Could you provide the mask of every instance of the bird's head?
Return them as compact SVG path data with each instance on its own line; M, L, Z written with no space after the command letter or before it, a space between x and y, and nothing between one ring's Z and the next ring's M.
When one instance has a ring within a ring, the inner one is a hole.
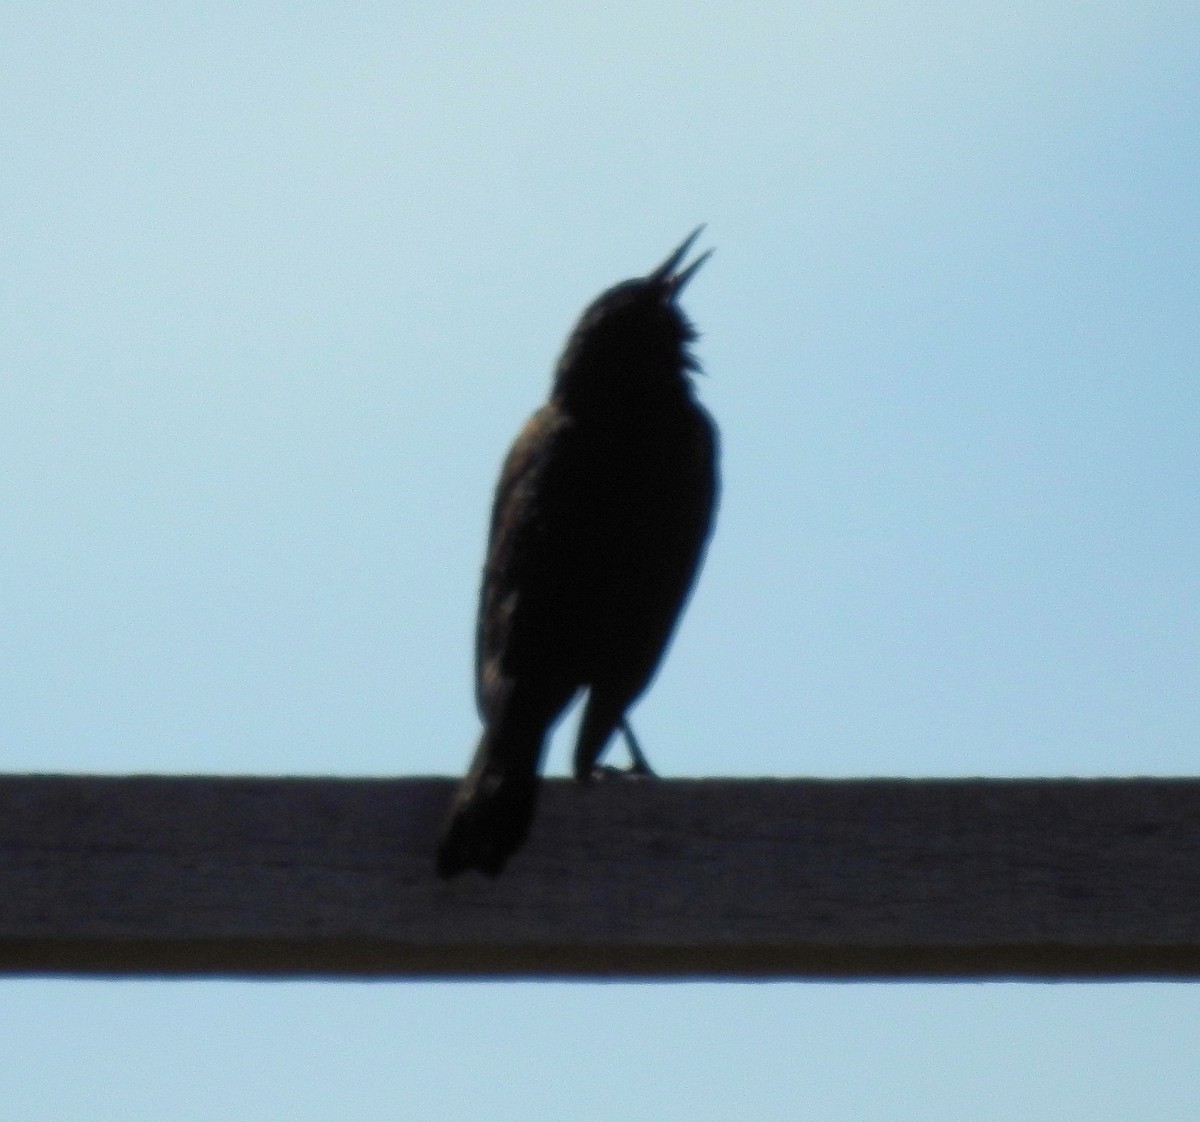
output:
M681 292L713 251L709 249L685 267L680 268L704 226L693 231L661 264L644 276L619 283L598 296L582 314L567 343L555 373L555 391L602 390L596 383L628 383L650 391L658 381L686 385L686 372L697 367L686 346L697 334L677 303Z

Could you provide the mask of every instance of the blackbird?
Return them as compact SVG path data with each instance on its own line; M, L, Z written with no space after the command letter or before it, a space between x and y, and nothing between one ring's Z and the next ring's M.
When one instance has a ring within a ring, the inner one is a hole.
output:
M506 456L495 495L481 589L476 638L476 698L484 729L468 772L454 798L437 854L437 873L446 878L472 867L494 877L525 840L534 816L541 758L548 732L578 692L587 697L574 754L574 777L586 783L615 730L624 732L637 770L649 771L625 715L650 683L692 586L712 528L717 491L717 434L711 418L693 397L691 373L700 369L688 346L697 334L677 304L682 291L712 251L680 268L701 231L699 227L654 271L606 290L582 313L555 368L549 400L530 417Z

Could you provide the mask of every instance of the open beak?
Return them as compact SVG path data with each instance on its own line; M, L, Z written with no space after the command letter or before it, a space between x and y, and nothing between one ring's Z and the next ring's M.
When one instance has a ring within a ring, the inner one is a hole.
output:
M708 250L680 272L675 272L699 236L706 227L702 224L693 231L667 259L650 274L649 279L663 285L668 291L670 298L676 297L691 279L697 271L712 254L713 250Z

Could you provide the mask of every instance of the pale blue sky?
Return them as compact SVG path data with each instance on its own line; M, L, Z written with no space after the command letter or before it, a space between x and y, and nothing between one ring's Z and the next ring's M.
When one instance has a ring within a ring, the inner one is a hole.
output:
M603 287L655 264L699 221L717 252L687 291L706 374L698 389L723 430L725 490L710 561L662 676L635 716L650 757L666 775L1071 775L1196 773L1200 623L1200 315L1200 14L1191 3L741 5L7 4L0 10L0 580L0 770L403 774L458 773L477 733L469 679L474 599L490 490L507 441L544 394L556 352L580 308ZM892 1119L1195 1119L1200 1108L1200 1018L1190 986L603 986L20 982L0 983L1 1097L24 1122L363 1118Z

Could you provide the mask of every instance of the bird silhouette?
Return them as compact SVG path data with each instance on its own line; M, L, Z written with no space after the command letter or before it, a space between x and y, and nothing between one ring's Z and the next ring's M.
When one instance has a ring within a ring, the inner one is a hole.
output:
M625 714L647 687L658 666L693 583L711 532L717 492L717 435L712 420L694 398L691 374L699 368L688 347L697 335L678 305L679 295L712 251L680 268L702 230L700 226L654 271L606 290L582 313L555 368L549 400L528 420L507 455L496 490L481 589L476 640L476 698L484 729L467 774L454 797L437 855L437 872L445 878L472 867L494 877L525 840L534 816L539 786L539 766L548 732L578 692L587 697L574 754L574 777L586 783L615 730L624 731L637 770L649 771Z

